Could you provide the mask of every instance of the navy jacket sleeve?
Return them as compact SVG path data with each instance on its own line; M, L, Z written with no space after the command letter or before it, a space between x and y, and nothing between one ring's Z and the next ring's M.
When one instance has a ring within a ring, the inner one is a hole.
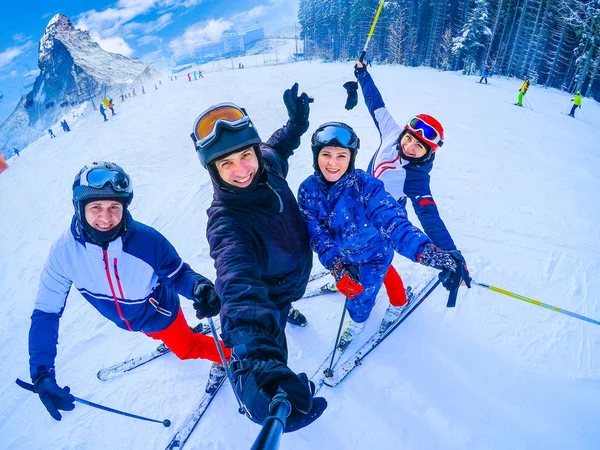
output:
M214 261L217 273L216 290L221 300L222 306L221 311L222 337L227 347L246 346L245 352L246 356L258 359L274 358L282 361L286 360L285 353L275 338L285 331L279 328L279 309L270 299L267 285L262 280L262 271L257 261L258 252L257 241L253 239L251 232L236 226L232 218L220 217L213 222L209 219L207 234L210 245L210 254Z
M424 230L427 235L436 246L444 250L456 250L456 247L445 225L440 216L435 202L432 196L430 186L430 177L428 173L411 168L409 163L406 167L406 178L404 187L404 191L411 200L415 211Z
M162 234L153 228L137 222L135 224L136 229L124 243L123 249L128 253L138 257L143 260L151 266L158 277L161 283L172 289L179 294L187 298L191 299L194 285L198 281L213 284L209 280L192 270L189 265L182 260L173 246Z
M301 125L296 124L289 120L286 125L274 132L266 143L267 146L274 150L275 156L263 151L263 155L268 159L271 164L279 167L285 179L288 173L289 167L288 160L299 146L301 136L308 130L309 122Z
M321 217L319 204L315 199L315 195L311 195L310 188L315 186L311 182L311 177L301 184L298 195L298 202L302 217L306 221L309 232L310 244L313 251L317 253L320 261L326 269L331 270L336 260L342 258L341 252L338 247L325 222L325 217Z
M393 197L385 191L383 182L367 174L363 174L363 199L367 216L371 222L380 232L383 237L390 240L393 244L395 250L400 254L413 261L417 262L424 246L431 241L418 229L411 224L407 217L405 209L401 207Z
M383 140L384 139L391 135L397 136L402 130L391 116L385 107L384 101L380 92L376 86L370 74L366 71L359 74L358 79L366 105Z

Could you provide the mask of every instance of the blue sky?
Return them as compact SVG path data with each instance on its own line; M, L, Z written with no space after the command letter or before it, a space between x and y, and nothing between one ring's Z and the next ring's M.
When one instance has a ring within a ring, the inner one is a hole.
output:
M160 67L179 49L184 41L204 42L218 39L225 30L239 26L259 22L269 32L283 26L292 26L297 20L297 10L298 0L120 0L114 1L88 0L84 2L72 0L50 1L12 1L3 4L3 24L0 28L0 90L4 95L0 108L0 124L13 111L20 97L23 80L31 70L32 77L37 74L37 51L38 43L50 19L57 13L65 14L76 24L77 28L88 30L93 38L106 50L138 58Z

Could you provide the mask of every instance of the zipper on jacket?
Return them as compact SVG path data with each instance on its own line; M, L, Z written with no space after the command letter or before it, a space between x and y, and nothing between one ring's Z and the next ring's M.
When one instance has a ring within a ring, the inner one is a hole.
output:
M125 323L127 327L131 331L133 331L128 320L124 318L115 292L114 287L110 273L108 263L108 257L107 250L103 248L103 259L105 264L105 268L106 274L116 307L118 313L120 317ZM124 297L117 271L117 260L115 257L114 264L115 274L117 278L118 285L121 296L121 298L125 298Z
M274 188L267 182L266 185L274 192L277 197L279 201L280 206L279 213L283 212L283 204L282 200L280 196Z

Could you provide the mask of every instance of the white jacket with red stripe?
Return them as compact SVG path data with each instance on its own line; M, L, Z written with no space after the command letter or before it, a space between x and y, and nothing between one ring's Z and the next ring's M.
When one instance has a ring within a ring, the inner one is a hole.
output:
M58 323L63 312L70 289L73 284L85 299L102 315L124 329L132 331L155 332L167 328L175 319L180 307L178 293L191 299L194 284L198 281L211 282L191 269L179 256L168 240L155 229L135 221L127 214L127 231L104 248L86 241L80 233L75 217L70 227L53 245L41 276L29 337L30 365L32 376L43 366L47 370L53 368L58 334Z
M397 149L397 140L404 129L397 124L385 106L383 99L370 74L366 71L358 73L358 78L367 107L380 133L381 143L370 162L367 172L384 182L386 191L394 197L404 207L409 197L424 231L435 245L445 250L455 250L456 247L445 225L440 217L436 204L431 194L429 174L433 166L435 154L425 163L417 164L401 159Z

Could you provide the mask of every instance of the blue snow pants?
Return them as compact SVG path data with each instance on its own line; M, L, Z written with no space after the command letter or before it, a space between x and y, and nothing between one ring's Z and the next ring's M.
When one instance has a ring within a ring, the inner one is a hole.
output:
M359 266L360 274L360 281L364 289L362 293L354 298L347 300L347 309L350 316L353 321L359 323L365 322L369 317L374 306L376 297L381 287L386 274L393 259L394 251L391 249L382 250L381 248L376 252L372 253L369 258L361 258L361 261L349 261L344 257L345 262L349 264L355 264Z

